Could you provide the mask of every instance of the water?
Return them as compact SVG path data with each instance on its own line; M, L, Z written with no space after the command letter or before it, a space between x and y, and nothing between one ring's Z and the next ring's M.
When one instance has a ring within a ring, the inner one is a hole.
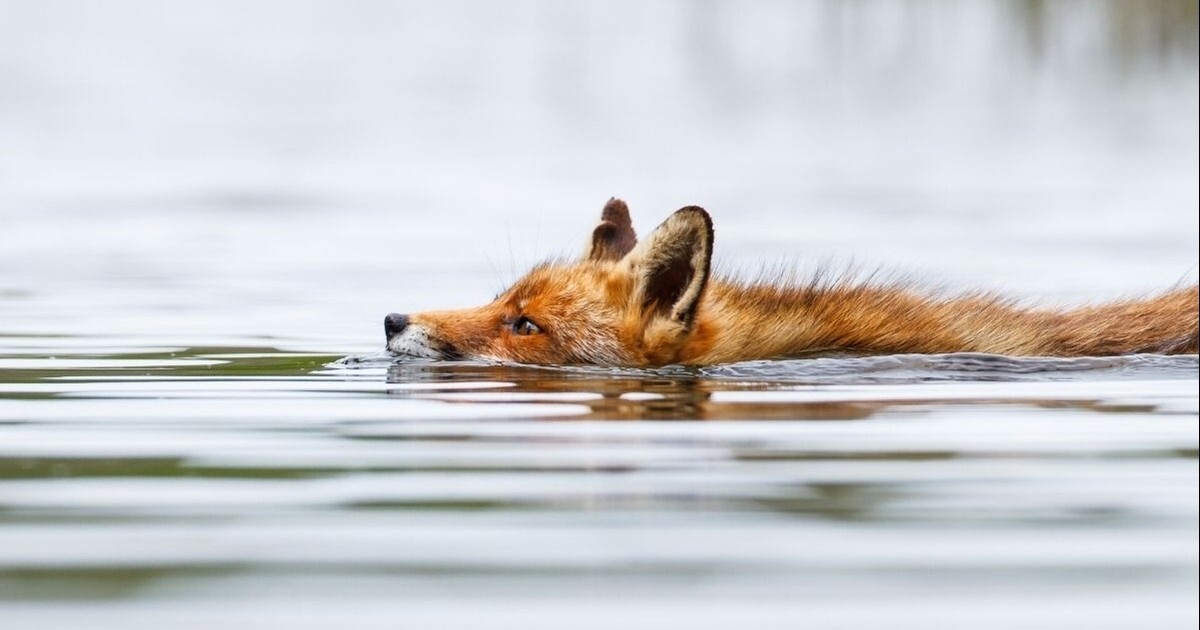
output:
M394 362L381 352L384 313L481 303L539 258L577 252L609 195L625 196L643 233L677 207L698 202L715 216L718 266L733 274L775 264L893 269L945 290L989 288L1029 302L1068 304L1143 293L1196 279L1199 140L1195 3L1052 2L738 3L338 3L214 2L162 11L157 2L0 3L0 623L7 627L687 627L1195 628L1200 526L1200 361L1194 356L1023 360L983 355L856 357L649 370Z
M343 358L262 348L194 348L163 352L99 351L54 358L29 358L49 338L7 338L0 391L2 533L0 587L11 620L52 624L99 618L126 625L204 627L232 613L249 625L453 625L612 626L634 614L671 625L717 628L746 617L769 628L816 614L852 628L925 623L978 627L1024 625L1169 626L1186 623L1195 612L1197 493L1197 357L1018 361L986 356L896 357L743 364L708 369L620 370L396 362L377 356Z

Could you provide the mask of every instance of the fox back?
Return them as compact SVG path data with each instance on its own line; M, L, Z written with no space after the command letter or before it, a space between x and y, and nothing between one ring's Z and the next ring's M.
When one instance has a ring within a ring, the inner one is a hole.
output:
M386 316L387 349L402 355L447 359L476 358L535 364L587 364L621 366L697 365L838 353L874 354L976 352L1030 356L1089 356L1141 353L1183 354L1197 352L1200 316L1198 286L1178 288L1152 297L1066 310L1024 308L991 295L935 296L901 284L875 285L852 282L793 284L730 281L710 277L714 231L709 213L694 205L680 209L639 242L625 203L614 198L607 203L580 260L539 265L490 303L477 308Z

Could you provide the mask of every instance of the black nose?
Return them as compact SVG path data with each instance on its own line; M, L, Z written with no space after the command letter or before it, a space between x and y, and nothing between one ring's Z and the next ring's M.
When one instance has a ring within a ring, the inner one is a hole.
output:
M384 321L385 336L389 339L405 330L409 323L408 315L392 313L385 316Z

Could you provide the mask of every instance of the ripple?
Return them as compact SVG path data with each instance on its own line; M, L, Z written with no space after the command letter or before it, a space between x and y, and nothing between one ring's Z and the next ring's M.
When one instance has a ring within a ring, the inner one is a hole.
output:
M785 383L805 382L820 383L847 382L878 383L882 382L915 383L938 381L1054 381L1089 379L1187 379L1200 377L1200 358L1196 355L1161 355L1147 354L1105 357L1017 357L976 353L920 354L792 359L753 361L702 367L668 366L657 368L638 368L583 366L549 366L477 361L449 362L420 359L398 358L386 352L345 357L326 366L335 372L385 368L400 377L447 365L459 366L460 371L506 367L555 372L568 376L628 377L633 378L711 379L736 381L757 380Z
M1200 361L1196 355L1131 355L1127 356L1064 358L1050 357L1017 357L972 353L925 355L916 354L863 357L748 362L700 369L701 373L709 377L739 379L757 378L785 381L809 379L823 382L856 379L865 382L897 381L902 382L1007 380L1055 380L1094 379L1098 377L1135 379L1196 378L1200 371Z

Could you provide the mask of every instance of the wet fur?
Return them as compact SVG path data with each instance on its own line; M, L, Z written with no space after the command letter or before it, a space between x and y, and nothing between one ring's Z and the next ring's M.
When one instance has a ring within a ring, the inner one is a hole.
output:
M1145 299L1133 299L1073 309L1029 308L1000 297L988 295L937 296L898 284L814 284L806 286L780 286L769 283L713 283L694 340L685 351L686 362L706 364L739 360L738 356L771 357L838 352L868 354L978 352L1019 356L1097 356L1142 353L1180 354L1197 352L1198 291L1196 286L1178 289ZM749 330L743 323L756 322Z
M708 214L697 206L680 209L639 243L623 202L613 199L605 207L581 260L539 265L491 303L480 308L412 314L410 328L388 340L388 348L403 353L447 358L478 357L537 364L582 364L651 366L677 363L695 365L837 353L872 354L978 352L1022 356L1094 356L1139 353L1185 354L1198 352L1198 286L1173 289L1156 296L1071 309L1029 308L989 295L938 296L901 283L880 284L821 280L800 284L771 281L739 282L710 277L714 231ZM538 334L517 335L513 325L523 317L537 323Z

